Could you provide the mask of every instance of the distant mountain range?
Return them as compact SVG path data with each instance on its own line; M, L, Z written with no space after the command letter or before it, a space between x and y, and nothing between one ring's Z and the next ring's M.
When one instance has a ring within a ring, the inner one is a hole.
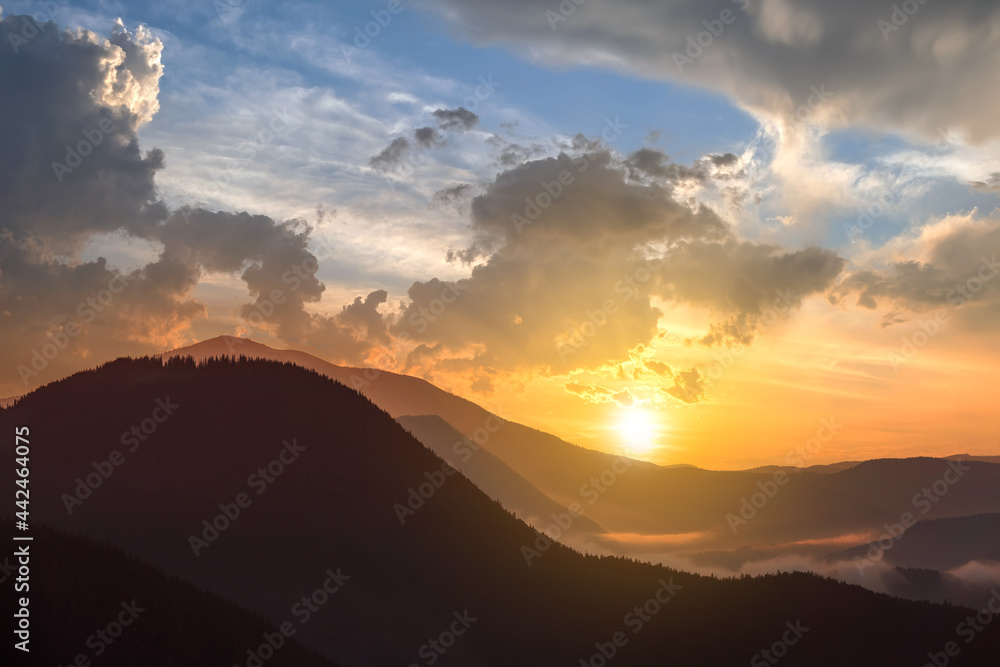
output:
M881 555L887 563L900 567L946 571L965 565L971 561L1000 564L1000 514L994 513L919 521L910 528ZM863 557L870 547L866 544L833 554L829 558L833 560Z
M781 661L787 665L914 665L953 640L969 609L906 601L803 573L719 580L626 559L583 555L537 533L438 457L372 401L347 387L295 365L265 361L210 360L199 366L185 358L116 361L43 387L0 412L0 429L30 424L32 443L32 521L109 544L141 562L144 574L126 579L127 567L111 553L96 556L99 566L77 561L73 548L50 552L72 581L58 605L84 604L91 591L114 585L112 599L156 576L150 566L261 616L274 628L291 622L298 643L344 665L432 664L474 666L612 664L631 665L744 665L784 638L796 638ZM529 443L499 442L500 434L524 433L505 422L488 441L489 451L538 488L558 488L591 465L613 463L614 457L573 447L543 434ZM220 664L247 665L242 633L256 633L252 618L233 611L185 620L186 603L176 604L176 621L157 620L163 629L201 622L219 637ZM965 646L948 664L982 667L1000 665L1000 636L990 629ZM622 492L614 506L625 509L661 475L690 475L688 490L707 472L635 464L621 479L636 474L642 484ZM508 493L530 497L519 478L486 457L482 471ZM439 420L406 420L428 439L454 437ZM527 472L511 463L526 458L524 447L554 443ZM66 620L67 645L102 619ZM166 658L132 662L115 660L109 650L107 664L208 664ZM880 471L857 466L850 484L861 484ZM684 515L683 506L656 509L657 520ZM574 492L546 496L568 508ZM570 451L565 469L555 458ZM419 400L448 403L437 394ZM194 629L189 646L200 646ZM611 530L589 510L586 515Z
M775 474L789 469L776 467L744 471L710 471L690 466L664 467L631 459L626 473L613 475L615 482L593 504L595 481L622 467L623 457L585 449L546 433L504 419L467 400L444 391L419 378L377 370L336 366L303 352L277 350L252 341L230 337L220 337L165 354L166 358L179 355L202 359L233 354L291 362L320 373L357 389L394 417L436 415L465 437L487 436L482 447L562 507L586 500L587 517L613 534L698 535L697 547L734 549L761 544L825 539L881 529L883 522L897 519L903 511L914 510L913 495L945 474L948 465L939 459L919 458L842 463L798 470L745 526L726 517L744 518L740 509L773 480ZM950 458L971 461L973 472L951 489L945 502L933 503L921 519L1000 512L1000 466L987 457L961 455ZM505 496L500 488L497 498L511 509L522 500ZM487 435L486 424L504 425Z
M397 421L410 433L442 459L452 464L490 497L500 501L506 508L531 525L541 530L554 521L553 517L566 513L568 508L551 500L505 463L484 448L491 434L493 423L482 429L486 434L481 445L472 437L463 435L438 415L423 415L398 417ZM606 531L585 515L574 517L574 521L569 530L597 535ZM503 426L498 420L495 425L497 430Z

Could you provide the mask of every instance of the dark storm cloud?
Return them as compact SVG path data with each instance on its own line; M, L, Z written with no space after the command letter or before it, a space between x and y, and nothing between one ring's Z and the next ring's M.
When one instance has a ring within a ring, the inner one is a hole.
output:
M42 25L41 32L15 50L9 48L9 37L20 34L27 17L9 16L0 21L0 99L0 135L3 147L0 157L0 201L3 207L2 228L16 240L32 238L59 254L73 253L90 235L122 229L136 233L163 219L166 211L155 193L154 174L163 167L163 154L157 150L141 153L136 134L137 117L126 107L112 106L114 95L104 95L107 104L95 103L93 92L125 88L129 76L125 62L109 68L104 63L124 58L119 46L102 42L86 34L63 36L52 23ZM149 41L130 50L134 53L142 47L150 60L159 53L158 43ZM159 73L146 66L141 74L158 79ZM130 35L115 33L116 43L127 43Z
M994 112L1000 95L1000 43L994 38L1000 28L1000 7L992 0L958 0L950 2L871 3L867 0L820 2L816 0L712 0L700 1L592 0L543 6L531 0L497 3L490 0L436 0L441 15L464 30L468 38L479 44L502 45L548 66L588 64L613 68L657 79L674 79L721 91L745 106L788 119L817 96L816 90L836 95L837 105L821 106L810 113L811 120L859 124L919 133L934 140L942 128L956 127L978 143L1000 135Z
M248 320L290 335L306 335L323 323L305 312L305 304L317 301L324 289L315 276L316 260L307 249L309 228L299 221L280 223L265 216L190 209L170 212L159 198L154 176L165 167L162 151L141 149L136 130L156 112L162 45L142 27L130 34L117 22L108 40L86 31L62 32L50 23L22 42L26 17L7 16L0 23L0 99L17 102L0 104L0 257L0 341L4 367L30 385L75 369L79 357L102 358L155 351L178 341L193 320L206 314L205 308L189 295L205 272L240 273L253 299L242 311ZM123 273L101 258L84 262L78 255L97 235L114 234L160 246L158 259ZM384 336L359 310L374 306L365 301L341 318ZM58 344L59 353L39 358L38 351Z

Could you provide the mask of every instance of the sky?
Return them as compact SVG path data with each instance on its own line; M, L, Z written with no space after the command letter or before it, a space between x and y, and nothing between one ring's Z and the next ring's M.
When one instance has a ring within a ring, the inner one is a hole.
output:
M489 2L474 0L275 4L249 0L143 3L57 1L2 3L0 38L0 396L12 396L121 355L153 354L223 334L244 335L275 347L303 349L337 364L378 366L422 377L505 416L585 446L656 461L718 469L923 455L995 454L1000 288L1000 130L995 115L1000 87L1000 7L990 2L888 3L787 0Z

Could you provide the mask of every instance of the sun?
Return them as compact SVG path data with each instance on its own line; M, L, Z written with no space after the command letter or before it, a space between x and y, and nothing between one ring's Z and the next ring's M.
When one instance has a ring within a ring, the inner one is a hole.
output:
M631 453L637 455L647 455L657 449L660 432L660 425L655 412L644 408L633 408L624 409L618 420L617 429L621 437L621 445Z

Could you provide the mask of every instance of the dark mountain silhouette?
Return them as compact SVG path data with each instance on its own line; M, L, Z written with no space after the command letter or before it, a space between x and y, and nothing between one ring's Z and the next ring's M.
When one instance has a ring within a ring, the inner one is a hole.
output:
M970 454L958 454L956 455L951 455L943 458L948 460L965 461L974 461L994 463L1000 464L1000 456L968 455Z
M700 548L728 548L833 537L866 531L877 531L906 511L920 512L913 505L913 496L943 476L949 464L939 459L913 458L837 464L799 472L745 525L738 525L735 535L725 517L739 514L744 498L750 499L774 478L774 472L711 471L688 466L666 467L635 461L587 510L587 516L613 533L682 534L704 532ZM448 393L423 380L386 371L340 367L303 352L276 350L245 339L219 337L165 355L191 354L196 358L235 353L292 362L353 386L396 418L407 415L437 415L468 437L498 417L471 402ZM617 465L620 457L579 447L547 433L507 421L483 446L547 496L564 507L581 500L581 488ZM942 499L917 518L947 517L1000 511L1000 466L975 459L971 472Z
M927 569L898 567L893 569L882 579L887 591L894 596L916 601L945 602L976 608L981 608L991 599L997 595L998 588L995 583L979 584L960 579L948 573Z
M791 474L805 472L821 474L826 473L833 473L842 471L858 465L862 461L843 461L830 464L820 464L803 467L799 467L783 465L769 465L759 466L742 471L752 473L773 475L775 473L781 471Z
M791 474L803 472L822 473L830 473L839 472L853 467L863 462L858 460L852 460L826 464L820 464L803 467L799 467L780 465L766 465L744 470L748 472L771 474L781 471ZM963 454L940 457L944 460L965 461L973 461L991 463L1000 463L1000 456L988 456Z
M887 549L883 551L881 558L887 563L902 567L944 571L959 567L973 561L1000 563L1000 514L982 514L978 515L919 521L911 527ZM865 555L870 545L864 544L830 555L828 560L843 560Z
M32 519L109 542L131 555L264 615L274 625L290 619L303 595L322 602L295 634L300 641L345 665L429 664L435 647L449 646L434 664L473 666L584 664L597 652L614 650L617 665L742 665L781 638L791 623L810 628L781 661L787 665L922 665L929 651L941 651L970 612L961 608L903 601L804 573L729 580L705 578L620 558L586 556L545 541L461 475L449 476L402 525L396 508L425 483L434 486L443 462L374 404L347 387L293 365L262 361L215 360L198 367L191 360L122 359L43 387L0 412L0 428L10 433L17 424L32 427ZM984 667L998 664L1000 639L990 627L948 664ZM112 458L121 463L68 515L63 496ZM234 520L217 520L220 533L195 557L190 537L243 497L251 499ZM147 437L119 458L134 426ZM540 551L527 566L522 547L534 544ZM258 495L255 488L269 466L273 475ZM675 594L662 608L653 596L666 596L671 585ZM75 555L58 552L69 569ZM336 591L320 596L325 583Z
M325 375L361 392L394 418L409 415L439 415L463 434L471 434L496 416L472 402L441 390L423 379L376 369L338 366L299 350L280 350L246 339L229 336L221 336L166 353L162 357L190 356L196 360L225 356L242 356L290 362Z
M337 667L334 663L298 643L294 638L280 638L280 631L258 614L247 611L122 553L119 549L33 524L30 548L30 655L15 650L12 661L4 664L71 665L81 653L93 664L154 667L180 665L228 665L248 659L247 651L257 651L269 636L280 648L266 664L270 666ZM5 570L19 567L16 559L8 553L0 562ZM0 521L4 536L14 533L13 521L6 519ZM17 595L7 589L3 602L9 607ZM10 586L17 573L4 574L5 587ZM107 626L121 622L128 624L121 628ZM10 620L14 610L3 616ZM4 650L11 649L8 639Z
M533 526L542 530L553 521L552 517L566 512L567 508L551 500L506 464L484 448L493 434L490 430L504 428L499 421L486 430L481 444L459 432L438 415L401 416L396 420L410 433L437 455L451 464L489 496L501 502L504 507ZM584 514L574 519L570 532L600 533L604 530Z

